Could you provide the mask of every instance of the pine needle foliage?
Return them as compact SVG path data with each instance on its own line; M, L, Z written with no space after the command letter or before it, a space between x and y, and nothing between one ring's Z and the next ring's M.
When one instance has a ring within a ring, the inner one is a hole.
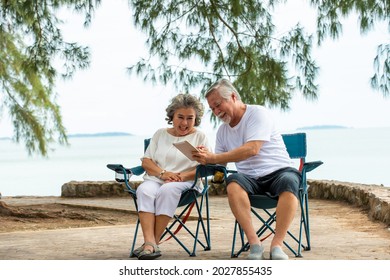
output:
M317 34L308 34L299 23L283 35L276 34L272 13L278 5L284 5L286 0L268 0L264 1L246 0L151 0L147 1L137 0L130 0L129 4L134 14L134 24L147 35L146 45L149 50L149 55L128 68L129 73L141 76L145 81L165 84L172 81L177 87L186 91L199 86L205 89L215 80L222 77L230 78L241 93L245 102L279 107L287 110L295 91L309 99L317 99L319 89L316 81L319 69L312 57L312 47L319 45L326 39L338 39L342 32L342 19L352 14L358 14L361 33L366 33L373 29L378 22L390 23L389 0L312 0L307 2L317 11ZM386 42L378 47L378 53L374 60L374 74L371 79L371 84L374 89L381 91L384 96L388 96L390 85L389 73L390 58L390 45Z
M69 80L77 69L83 69L89 67L89 49L74 43L64 41L60 27L62 22L57 17L56 12L61 8L67 8L85 14L85 26L89 23L95 7L101 1L49 0L0 0L0 113L6 112L9 116L14 128L14 140L18 142L23 140L29 154L36 153L47 156L52 143L68 144L66 130L62 122L60 108L56 102L56 94L53 90L58 76ZM62 63L62 72L54 66L54 61Z
M204 91L212 82L224 76L232 80L246 103L262 104L287 110L294 93L302 94L305 98L315 100L319 92L317 80L319 68L312 56L312 47L319 46L328 38L337 40L342 34L342 19L357 13L361 34L369 33L380 22L386 22L390 34L390 0L312 0L306 1L317 11L317 32L309 35L299 23L283 34L277 34L273 12L277 6L286 4L286 0L128 0L129 7L132 11L134 25L147 35L146 45L149 55L128 68L129 73L139 75L147 82L167 84L173 82L179 90L188 91L199 87ZM70 79L77 69L86 69L90 63L89 49L74 42L67 42L63 39L60 27L62 22L57 16L57 12L64 8L84 14L86 27L91 21L94 12L101 0L0 0L0 119L5 114L9 115L14 127L14 141L24 141L29 154L36 153L46 156L52 143L57 142L66 145L68 141L59 106L56 101L55 85L58 78ZM385 97L390 95L390 42L384 42L377 47L377 54L373 59L373 74L370 80L372 88L382 93Z
M319 46L327 38L338 39L342 34L342 27L341 20L353 14L358 15L358 24L362 36L374 29L379 22L384 22L387 26L387 30L390 36L390 0L310 0L311 4L317 11L317 42ZM372 88L382 93L384 97L390 97L390 37L389 35L389 40L377 46L377 54L373 60L374 73L370 80Z
M299 90L307 98L316 98L318 89L316 82L318 68L311 56L312 36L306 34L304 28L298 25L293 28L287 33L280 37L275 36L275 27L270 13L276 3L281 3L285 1L270 1L236 0L224 1L210 0L206 1L192 0L180 1L154 0L152 1L129 1L134 13L134 24L148 36L146 43L149 49L149 57L142 59L128 68L130 73L135 73L141 76L147 81L164 83L172 82L177 86L186 90L199 86L204 89L217 79L223 77L227 77L234 81L235 85L241 93L244 102L280 107L287 110L294 90Z

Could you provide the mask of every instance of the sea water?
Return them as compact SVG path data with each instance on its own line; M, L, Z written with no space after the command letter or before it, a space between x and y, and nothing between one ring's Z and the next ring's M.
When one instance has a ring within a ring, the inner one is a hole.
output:
M72 181L105 181L114 179L114 172L105 167L109 163L120 163L127 167L137 166L141 163L140 159L143 153L143 140L146 136L107 136L105 137L81 137L69 138L70 146L57 146L49 154L48 158L43 158L37 155L29 156L24 147L9 140L0 140L0 191L3 196L16 196L20 195L55 196L61 195L61 188L63 184ZM353 128L349 129L306 129L308 150L307 161L323 160L324 164L308 174L308 178L381 185L390 187L390 174L389 170L390 150L390 128ZM215 136L210 134L210 142L214 142Z
M390 187L390 128L357 128L353 129L334 129L306 130L308 151L307 160L321 160L325 163L308 174L308 178L334 180L366 184L375 184Z

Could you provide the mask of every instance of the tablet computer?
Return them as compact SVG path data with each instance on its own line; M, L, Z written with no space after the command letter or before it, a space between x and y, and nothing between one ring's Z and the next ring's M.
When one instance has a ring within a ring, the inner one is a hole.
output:
M185 156L191 160L194 160L192 156L192 152L195 151L200 151L195 147L192 144L186 140L185 141L174 143L173 144L176 148L182 152Z

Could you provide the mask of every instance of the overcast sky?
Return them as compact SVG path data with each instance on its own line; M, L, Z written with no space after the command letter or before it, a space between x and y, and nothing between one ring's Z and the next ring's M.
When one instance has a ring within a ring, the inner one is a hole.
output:
M67 40L76 41L91 47L92 63L88 70L78 71L71 81L59 81L57 85L58 102L61 107L64 125L69 133L91 133L113 131L121 131L141 135L151 135L157 128L167 126L165 120L165 109L170 99L178 93L175 89L163 86L153 86L144 82L137 76L129 76L125 69L147 54L144 44L145 37L133 28L131 12L126 1L104 1L93 19L92 24L88 29L83 29L82 24L83 17L68 14L64 34ZM351 127L390 127L390 98L384 98L380 92L375 92L370 88L369 79L373 74L373 60L376 54L376 46L381 43L388 43L390 38L384 23L366 36L360 35L356 16L344 21L344 32L341 39L335 41L327 40L321 47L314 50L314 56L321 69L318 81L320 87L319 98L315 101L304 100L298 95L294 96L289 113L273 110L282 131L294 130L299 127L315 125L341 125ZM314 31L315 17L303 0L292 1L281 11L276 12L277 23L282 34L289 26L299 21L310 31ZM2 116L0 136L11 136L13 130L6 116ZM206 130L212 129L208 121L210 113L208 109L201 127ZM190 92L199 96L200 92Z

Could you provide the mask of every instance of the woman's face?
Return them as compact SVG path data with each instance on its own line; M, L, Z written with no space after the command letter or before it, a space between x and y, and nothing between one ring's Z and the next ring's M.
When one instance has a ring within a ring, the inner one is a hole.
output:
M173 122L173 127L177 136L184 136L192 132L194 128L196 117L196 113L194 109L192 108L181 108L177 110L176 110L173 117L172 124Z

